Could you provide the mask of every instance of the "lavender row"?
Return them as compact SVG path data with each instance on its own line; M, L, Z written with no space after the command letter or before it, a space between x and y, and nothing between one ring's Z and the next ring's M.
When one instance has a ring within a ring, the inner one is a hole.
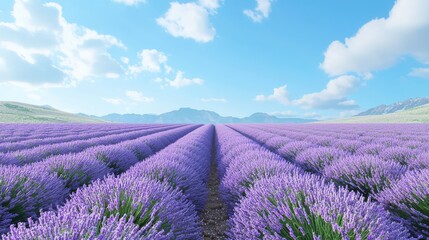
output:
M392 182L399 180L408 169L405 165L410 160L406 157L413 158L418 154L411 154L412 150L392 147L381 150L381 155L376 152L371 155L368 150L367 145L363 145L359 147L351 140L339 140L333 143L328 147L303 140L294 141L287 137L283 137L276 134L253 128L246 126L234 126L235 129L266 146L266 147L279 154L284 158L309 172L321 175L341 186L346 186L350 189L360 193L367 198L371 196L373 197L384 189L390 186Z
M366 198L370 197L374 200L378 201L395 216L397 220L410 229L415 237L425 238L429 237L429 180L424 174L428 174L429 153L424 149L411 149L407 147L393 147L379 146L375 144L367 144L355 148L356 144L351 144L350 140L338 141L328 147L313 144L304 140L298 141L282 138L275 134L266 133L244 126L234 126L234 128L253 138L257 139L267 147L281 154L285 158L310 172L322 175L327 179L341 186L345 186L361 194Z
M284 161L281 157L268 151L262 146L229 128L224 126L216 126L217 138L217 160L220 166L221 188L223 198L230 209L230 228L229 235L230 239L382 239L408 239L409 235L406 229L399 224L393 221L392 216L377 203L366 202L364 198L344 188L339 188L320 177L304 173L293 165Z
M132 140L120 145L112 145L110 149L102 146L77 154L60 155L41 162L21 167L4 166L0 167L1 185L1 200L2 206L0 214L0 233L6 233L10 225L25 221L30 217L36 219L41 210L47 210L61 204L69 194L82 186L107 175L114 173L118 174L123 172L138 162L167 146L199 126L184 126L184 127L173 129Z
M323 141L329 143L331 141L339 139L344 140L357 140L366 143L376 143L388 146L401 146L405 143L414 144L416 148L426 147L429 141L428 137L429 129L427 125L413 124L402 124L398 125L392 124L342 124L311 124L307 125L248 125L250 126L281 135L297 140L313 140L317 142Z
M204 204L207 193L206 184L210 160L211 145L213 130L213 126L204 126L192 132L153 156L138 164L121 176L115 177L109 177L101 181L96 181L92 185L81 188L56 212L52 211L42 213L38 221L30 220L29 225L20 224L17 228L13 227L8 235L3 235L3 239L32 239L36 238L53 239L79 239L83 238L92 239L202 239L200 221L197 214L197 209L201 208Z
M16 151L19 150L31 148L38 146L49 144L62 143L69 142L77 140L87 140L93 138L101 137L110 135L123 133L141 130L146 129L150 129L150 128L154 129L157 127L147 126L141 126L137 127L132 127L134 128L126 127L117 129L112 127L107 127L107 128L88 131L82 134L69 134L64 136L56 137L45 136L44 138L37 138L15 142L10 142L0 143L0 152Z
M40 161L48 157L56 155L79 152L83 150L93 146L115 144L123 141L138 138L150 134L174 128L177 128L177 126L166 126L164 127L151 129L146 129L118 134L110 136L106 136L87 140L78 140L64 143L60 143L49 145L44 145L37 147L29 149L21 150L0 154L0 165L17 165L21 166L26 164Z
M250 189L260 179L274 176L285 173L289 173L296 174L302 171L291 164L284 161L280 156L269 151L252 140L245 137L239 133L225 126L218 126L216 128L216 159L218 166L218 173L221 181L220 186L220 191L221 197L228 208L229 215L233 214L235 208L242 198L246 196L246 191Z
M16 142L28 140L37 138L54 137L58 137L70 135L78 135L84 133L88 131L102 131L108 129L116 129L114 130L140 127L135 125L115 124L0 124L0 143L7 142ZM8 130L4 129L8 125Z

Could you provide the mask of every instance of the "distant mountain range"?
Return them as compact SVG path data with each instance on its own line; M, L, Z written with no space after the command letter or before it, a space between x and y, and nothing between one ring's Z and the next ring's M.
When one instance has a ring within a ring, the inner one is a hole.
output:
M429 104L429 97L425 97L427 98L412 98L404 101L398 102L388 105L382 105L375 107L363 112L356 115L357 116L381 115L386 114L393 113L410 109L428 104Z
M375 115L357 116L343 119L332 120L326 122L337 123L429 123L429 104L425 104L427 105L420 106L405 110L401 111L397 111L392 113L381 114Z
M16 102L4 102L0 101L0 123L69 123L73 122L80 123L101 123L106 121L101 119L63 112L55 109L49 106L38 106Z
M204 110L197 110L190 108L179 108L181 109L157 115L149 114L109 114L100 118L111 122L124 123L160 123L158 124L167 123L199 123L206 124L210 123L214 124L223 123L305 123L318 121L313 119L291 118L280 118L264 113L256 113L248 117L242 118L221 116L216 112Z
M205 124L230 123L304 123L317 121L313 119L289 118L281 118L269 115L265 113L256 113L248 117L243 118L229 117L224 117L212 111L202 110L197 110L189 108L183 108L158 115L150 114L111 114L101 117L89 115L67 113L56 109L48 105L40 106L16 102L4 102L0 101L0 123L103 123L107 122L122 123L201 123Z
M111 114L100 117L91 115L67 113L53 108L47 105L43 106L39 106L15 102L0 102L0 123L103 123L107 122L122 123L197 123L207 124L234 123L304 123L317 122L317 119L291 118L282 118L263 113L255 113L250 116L242 118L222 116L215 112L204 110L198 110L190 108L181 108L177 110L157 115L153 114ZM382 105L372 108L353 117L342 119L332 120L323 122L356 123L403 123L407 122L422 123L429 123L429 97L425 98L415 98L387 105Z

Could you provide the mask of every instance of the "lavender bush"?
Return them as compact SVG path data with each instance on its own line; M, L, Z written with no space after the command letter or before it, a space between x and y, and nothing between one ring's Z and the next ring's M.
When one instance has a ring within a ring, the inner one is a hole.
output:
M417 236L423 235L425 239L429 238L429 170L426 169L421 171L410 171L404 175L404 177L398 181L389 188L380 193L376 198L389 210L399 218L401 222L410 227Z
M334 162L333 164L325 168L324 175L329 179L340 185L347 186L351 189L359 192L367 197L375 194L387 187L389 187L392 182L402 177L402 175L406 172L406 168L398 163L390 161L385 161L379 158L369 155L357 155L344 158Z
M228 208L230 214L232 214L234 208L242 198L246 196L246 192L253 187L253 185L262 179L287 173L298 174L302 172L302 171L291 164L282 160L279 156L266 154L263 152L258 153L253 151L252 154L246 154L239 160L232 162L225 175L220 185L221 196Z
M312 147L314 148L309 148L298 153L295 160L297 164L298 164L308 171L319 173L323 173L324 168L332 164L333 162L345 157L349 154L342 150L334 148L328 147Z
M327 184L320 178L309 175L284 175L260 180L248 193L237 208L230 222L231 228L229 235L230 239L364 239L408 239L409 235L405 228L392 220L391 215L378 204L365 201L362 197L343 188L338 188L332 184Z
M186 200L185 196L163 184L144 178L137 179L130 177L116 178L110 177L103 181L96 181L91 186L79 189L65 205L59 209L57 213L49 212L42 214L38 222L30 222L29 227L21 225L14 229L3 239L31 239L35 237L41 239L123 239L201 239L201 230L194 206Z
M36 171L31 167L20 167L2 166L0 169L0 233L4 233L8 231L10 225L25 221L30 217L37 217L40 210L47 210L62 202L66 196L67 192L61 180L55 176L45 171Z

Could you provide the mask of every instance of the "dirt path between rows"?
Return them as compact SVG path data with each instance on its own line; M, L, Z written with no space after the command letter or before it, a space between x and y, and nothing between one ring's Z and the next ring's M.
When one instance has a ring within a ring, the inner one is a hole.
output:
M218 240L225 239L226 235L225 233L228 227L228 217L226 208L219 194L219 187L220 181L217 172L217 165L215 160L213 156L210 177L208 185L209 191L207 202L205 209L202 213L201 216L203 224L203 235L204 239L209 240Z

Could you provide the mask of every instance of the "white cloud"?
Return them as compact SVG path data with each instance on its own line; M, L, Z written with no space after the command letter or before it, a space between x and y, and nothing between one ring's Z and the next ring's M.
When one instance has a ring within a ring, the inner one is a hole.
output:
M65 81L75 82L89 78L102 77L115 77L123 73L118 63L109 53L110 47L117 47L124 48L123 44L113 36L100 34L85 27L70 23L63 17L61 5L54 3L41 3L36 0L15 0L12 13L14 22L0 22L0 57L2 64L0 68L0 82L21 82L40 86L48 83L65 84Z
M207 9L211 10L215 10L219 8L220 6L220 0L199 0L199 5Z
M159 51L155 49L143 49L138 55L140 62L138 65L131 66L129 71L133 74L135 74L140 73L144 71L153 72L160 72L163 65L166 70L167 71L171 71L171 69L166 63L168 59L168 58L164 53Z
M359 78L349 75L344 75L329 81L325 89L319 92L314 93L306 94L299 99L293 101L293 105L297 105L306 108L333 109L352 109L358 107L356 101L346 99L346 97L357 89L361 85L361 81Z
M180 71L178 71L174 80L166 79L167 85L175 88L179 88L191 85L202 85L204 82L205 81L199 78L194 78L190 79L185 77L184 74L184 72Z
M287 89L287 85L286 85L276 88L273 89L273 93L272 94L267 96L263 95L257 95L255 98L256 101L265 101L272 100L277 101L286 105L290 104L290 101L288 95Z
M0 49L0 57L1 61L0 68L0 82L21 82L30 83L38 85L45 83L55 83L62 82L66 78L66 74L55 66L52 60L48 57L43 55L38 54L32 56L33 63L31 63L22 58L14 52Z
M114 2L127 5L128 6L138 5L140 3L144 3L147 1L145 0L113 0Z
M202 98L201 101L204 102L226 102L228 101L224 98Z
M356 90L362 83L361 79L350 75L345 75L329 81L325 89L319 92L312 93L303 95L301 98L294 100L290 100L286 85L274 89L272 94L267 96L263 95L257 95L255 98L256 101L276 101L286 105L292 105L307 109L313 108L322 109L354 109L358 107L356 101L347 99L347 96Z
M113 105L121 105L125 103L126 102L122 99L118 98L102 98L102 100Z
M412 76L424 78L429 78L429 68L416 68L412 70L410 74Z
M209 20L209 10L213 10L211 8L207 9L206 6L213 6L213 1L201 1L201 5L197 3L186 3L172 2L168 11L161 17L157 19L157 23L161 26L170 34L175 37L181 37L205 43L213 40L216 34L216 30L211 24Z
M425 0L397 0L390 12L387 18L374 19L361 27L355 36L345 39L345 43L337 41L332 42L325 53L325 58L321 66L324 71L331 75L339 75L351 72L366 74L376 70L381 70L389 67L393 65L403 56L410 56L423 63L429 63L429 16L428 12L429 6L429 1Z
M271 0L257 0L257 5L254 10L247 9L243 11L244 14L250 18L255 22L261 22L263 19L268 18L271 10Z
M128 65L130 61L129 58L125 57L121 57L120 59L122 63L123 63L127 65Z
M127 91L126 94L126 96L130 98L132 101L139 102L143 102L147 103L154 102L155 100L154 98L150 97L144 96L142 92L134 91Z

